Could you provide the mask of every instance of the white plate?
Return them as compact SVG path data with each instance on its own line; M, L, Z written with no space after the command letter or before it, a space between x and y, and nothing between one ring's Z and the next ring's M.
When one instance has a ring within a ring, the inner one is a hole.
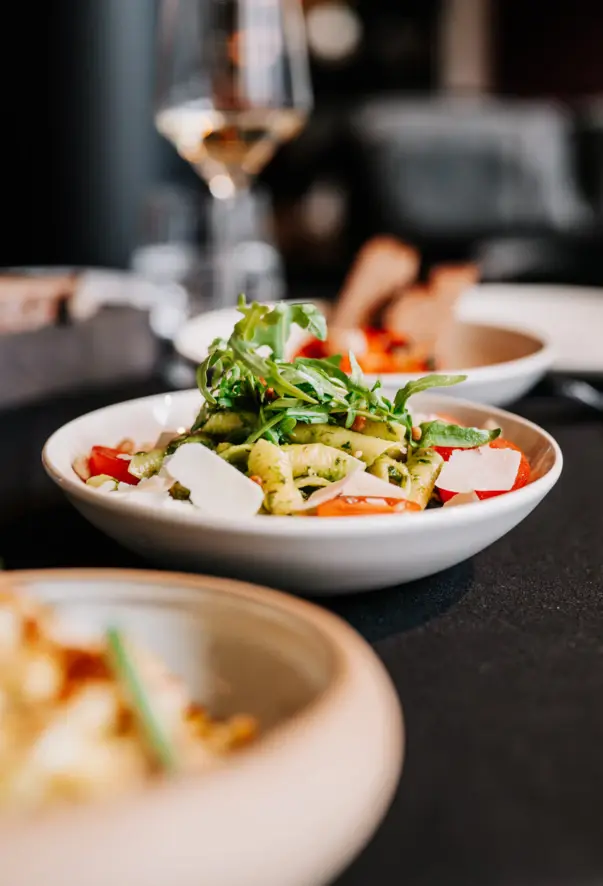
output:
M601 335L603 331L603 289L549 285L484 284L474 288L461 298L458 310L458 317L465 322L520 326L531 330L549 340L553 350L553 366L557 371L603 373L603 349L601 345Z
M480 324L458 323L451 327L440 347L440 358L448 373L467 375L466 381L457 389L443 389L444 395L452 395L456 392L473 401L495 405L506 405L515 401L526 393L541 379L552 364L553 354L545 339L533 333L517 328L511 323L509 328ZM184 324L175 339L175 347L182 356L196 363L202 362L214 338L228 338L235 323L241 316L235 309L225 309L198 316ZM426 373L392 373L379 376L387 396L392 396L410 380L418 378ZM307 334L294 326L288 344L287 358L292 358L307 339ZM377 380L377 376L367 375L367 382L371 385Z
M199 702L206 703L219 715L245 711L258 717L265 731L257 742L213 772L154 785L115 801L57 812L23 823L0 822L1 881L8 886L69 886L109 886L199 886L322 886L332 881L367 842L386 811L399 778L403 752L403 728L399 702L386 671L368 645L344 621L308 603L262 588L216 579L139 571L79 569L13 573L18 588L56 606L71 629L86 637L112 624L119 624L184 677Z
M384 515L341 518L303 518L256 515L235 520L209 518L186 504L164 509L94 489L82 482L72 469L73 460L96 444L112 446L125 437L154 440L162 430L191 426L202 401L197 390L137 399L98 410L65 425L50 438L43 451L44 467L82 514L102 531L147 558L174 567L224 574L308 594L318 594L370 590L399 584L441 571L470 557L507 533L530 513L556 483L562 469L562 456L558 445L542 428L509 413L437 394L422 395L414 400L414 409L429 413L449 413L468 425L482 426L491 417L503 428L503 434L527 452L536 480L522 489L475 504L395 516Z

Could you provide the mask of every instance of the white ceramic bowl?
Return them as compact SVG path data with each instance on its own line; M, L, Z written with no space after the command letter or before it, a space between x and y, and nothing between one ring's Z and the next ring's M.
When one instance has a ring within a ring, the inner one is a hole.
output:
M126 570L52 570L13 574L18 588L54 605L73 630L86 637L115 622L163 658L186 681L196 697L219 715L245 711L258 716L264 731L259 741L211 773L148 787L118 801L52 813L42 818L16 824L0 823L2 882L10 886L126 884L130 886L197 886L202 883L224 886L321 886L331 881L365 844L386 812L399 778L403 752L403 730L400 705L386 671L368 645L345 622L311 604L265 589L220 579Z
M525 420L502 411L435 394L417 396L413 405L421 411L450 413L467 425L481 426L492 416L502 427L505 435L519 445L529 457L536 479L523 489L478 503L393 517L388 515L341 518L299 518L256 515L238 520L210 519L184 504L181 510L161 509L99 491L84 484L72 470L72 460L95 444L114 445L122 438L153 439L163 430L190 426L202 402L196 390L137 399L98 410L65 425L47 441L43 454L45 468L77 508L93 524L129 548L154 561L180 569L206 571L241 578L307 594L320 594L377 589L406 582L437 572L467 559L504 535L530 513L556 483L562 468L562 452L548 433Z
M506 405L518 399L530 390L551 368L553 360L553 349L536 333L492 325L458 322L451 326L439 347L438 360L445 367L444 372L467 375L467 380L454 391L473 401L495 405ZM175 341L175 347L182 356L197 364L204 359L213 340L218 337L227 338L240 315L234 308L204 314L190 320L180 329ZM385 394L390 396L412 379L418 378L426 373L395 373L379 375ZM292 358L307 339L307 333L294 327L288 346L288 357ZM379 377L367 374L367 379L372 385ZM453 389L446 389L444 393L454 396Z

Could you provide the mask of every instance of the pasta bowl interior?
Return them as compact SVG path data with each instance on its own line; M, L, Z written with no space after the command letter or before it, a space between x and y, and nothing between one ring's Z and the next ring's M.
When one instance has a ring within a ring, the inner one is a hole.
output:
M533 331L490 324L469 323L457 320L447 329L438 346L437 363L444 371L467 375L458 394L477 402L502 406L512 403L528 392L551 368L554 356L550 344ZM212 342L218 337L227 337L239 317L235 308L209 312L191 319L179 330L175 345L180 354L194 363L200 363L205 357ZM372 384L379 377L386 392L396 391L405 384L425 373L398 372L376 375L367 373L367 378ZM293 327L287 348L287 355L291 358L309 341L307 331ZM328 317L329 306L316 302Z
M502 428L504 436L522 449L530 463L530 483L505 495L457 507L448 507L407 514L323 518L253 515L210 516L179 501L169 508L158 508L152 495L147 503L137 496L107 494L86 484L74 471L74 460L95 445L114 446L126 436L140 441L157 438L162 431L190 428L203 402L197 390L154 396L110 406L74 420L53 434L44 448L43 459L46 470L80 512L99 529L149 560L180 569L195 570L247 579L311 595L365 591L404 583L435 573L466 560L510 531L542 501L558 480L562 467L562 454L557 444L544 430L523 419L506 412L437 393L418 394L412 398L412 408L430 414L451 414L462 424L479 428L492 423Z
M88 689L88 705L74 705L73 672L68 693L58 691L54 719L45 728L48 688L40 688L40 660L28 657L32 619L29 610L21 639L8 651L9 610L2 603L3 687L7 686L6 658L30 677L21 681L21 692L38 692L37 713L19 742L29 755L23 770L25 781L4 778L0 795L0 847L4 882L17 886L32 886L41 882L98 886L120 881L132 886L196 886L200 881L240 886L328 884L369 839L388 806L399 778L403 751L401 708L387 673L371 649L345 622L309 603L258 587L220 579L128 570L53 570L13 573L9 579L16 596L52 606L63 643L86 650L111 625L157 658L183 683L194 702L207 707L218 718L246 712L258 721L255 740L203 771L149 775L141 784L126 786L116 750L98 694L104 685L97 672L79 670L79 679ZM67 783L88 789L101 784L104 795L79 793L76 802L58 802L54 793ZM149 699L163 726L169 711L152 692ZM48 737L62 737L69 756L52 754ZM3 718L1 763L5 764L11 721ZM49 800L32 815L12 803ZM123 739L123 713L114 731ZM44 730L30 743L29 731ZM149 738L140 730L140 744Z

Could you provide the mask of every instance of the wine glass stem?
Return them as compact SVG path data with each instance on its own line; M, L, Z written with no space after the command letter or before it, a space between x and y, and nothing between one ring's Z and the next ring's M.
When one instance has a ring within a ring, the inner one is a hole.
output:
M239 246L251 234L246 229L246 222L248 218L248 202L251 198L249 188L236 186L231 194L220 198L213 196L211 202L211 240L214 275L214 296L215 307L219 308L232 306L236 303L244 276L244 269L240 265Z

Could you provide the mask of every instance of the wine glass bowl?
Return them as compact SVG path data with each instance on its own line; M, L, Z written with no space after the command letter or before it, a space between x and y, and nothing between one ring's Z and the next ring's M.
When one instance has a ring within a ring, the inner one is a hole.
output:
M249 186L252 180L270 160L280 145L296 136L304 125L312 105L303 16L298 0L162 0L159 24L159 60L156 126L207 183L214 198L224 199Z

